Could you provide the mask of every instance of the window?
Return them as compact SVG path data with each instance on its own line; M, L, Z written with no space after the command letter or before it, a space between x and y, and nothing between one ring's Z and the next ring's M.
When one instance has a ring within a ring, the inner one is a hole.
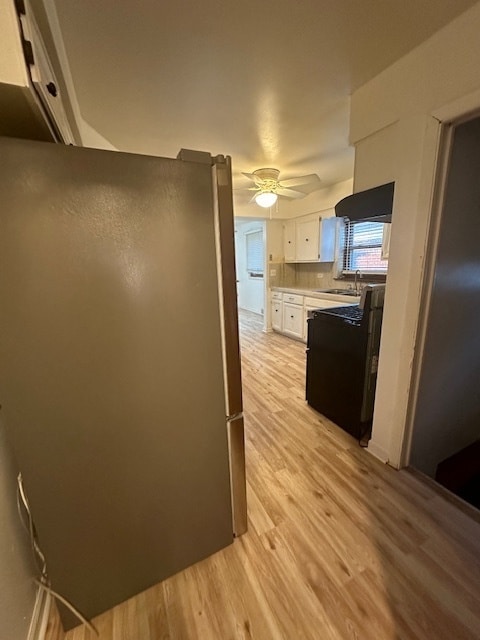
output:
M263 231L259 230L246 233L246 246L247 252L246 267L249 276L253 278L262 278L264 271L264 260L263 237Z
M353 222L346 220L344 228L344 233L343 244L344 248L343 261L343 273L352 273L359 270L363 273L386 274L388 265L388 259L382 259L382 249L384 224L377 222Z

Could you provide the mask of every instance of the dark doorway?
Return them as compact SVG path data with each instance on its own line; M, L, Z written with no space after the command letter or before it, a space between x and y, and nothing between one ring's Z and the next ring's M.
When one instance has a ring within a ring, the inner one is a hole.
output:
M478 442L480 438L480 160L480 117L453 127L442 211L438 227L432 284L429 298L423 354L420 364L418 393L414 416L410 465L457 492L465 499L478 505L479 497L480 459Z

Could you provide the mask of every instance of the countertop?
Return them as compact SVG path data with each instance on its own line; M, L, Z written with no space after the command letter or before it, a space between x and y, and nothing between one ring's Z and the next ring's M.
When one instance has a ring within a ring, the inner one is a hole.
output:
M355 296L327 293L316 290L291 287L271 287L271 290L280 292L296 294L320 299L324 299L353 304L358 304L360 300L360 296Z

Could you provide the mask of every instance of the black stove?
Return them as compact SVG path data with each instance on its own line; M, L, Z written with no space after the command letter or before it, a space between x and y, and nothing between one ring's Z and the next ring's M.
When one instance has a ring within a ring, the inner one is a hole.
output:
M356 326L360 326L364 315L364 310L357 305L347 305L349 306L337 307L328 309L324 309L317 311L319 312L314 311L313 316L314 318L316 313L324 313L330 315L335 316L344 320Z
M368 432L372 422L377 373L381 326L383 307L384 286L368 285L363 294L360 306L352 305L314 311L308 321L306 396L307 401L311 406L348 432L360 439Z

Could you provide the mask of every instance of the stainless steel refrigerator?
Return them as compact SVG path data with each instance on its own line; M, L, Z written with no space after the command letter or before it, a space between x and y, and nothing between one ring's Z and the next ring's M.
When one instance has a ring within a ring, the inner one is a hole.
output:
M244 446L235 278L230 158L183 150L175 160L0 138L0 400L2 415L22 473L40 543L46 557L52 586L90 618L224 547L246 530ZM66 609L60 612L66 629L79 623Z

